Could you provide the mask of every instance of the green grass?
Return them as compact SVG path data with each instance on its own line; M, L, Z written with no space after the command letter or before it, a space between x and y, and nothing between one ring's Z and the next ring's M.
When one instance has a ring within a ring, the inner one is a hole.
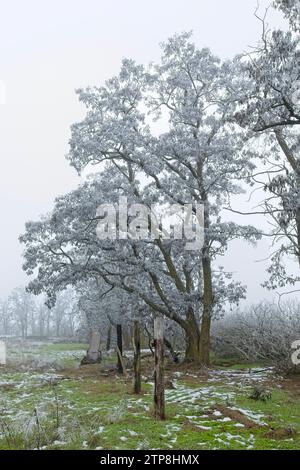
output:
M141 396L134 396L131 382L113 374L108 377L98 375L100 366L96 365L86 369L77 370L73 365L69 370L56 372L63 377L60 381L50 380L51 375L40 371L0 370L0 449L46 448L51 449L169 449L300 449L300 412L299 399L288 391L279 388L274 380L271 399L264 402L249 399L251 387L240 382L238 373L236 382L229 378L211 375L210 381L188 375L181 375L177 380L176 389L166 391L166 410L167 416L165 421L157 421L153 418L152 407L152 384L143 384L143 392ZM230 408L237 407L262 416L261 420L267 424L250 427L237 427L238 421L226 419L226 415L214 416L219 405ZM37 350L39 354L61 355L66 360L65 353L79 352L85 349L85 345L72 344L45 345ZM276 432L290 427L296 431L295 435L281 435L279 439ZM248 369L251 365L233 364L230 371ZM35 409L40 423L37 425ZM109 363L116 358L107 358Z
M257 362L255 363L246 360L242 361L241 360L240 358L228 357L219 357L216 355L212 353L211 356L211 361L212 365L219 367L223 367L227 368L227 367L235 369L260 368L265 366L265 364Z
M41 352L55 352L74 351L78 351L87 350L89 344L85 343L53 343L55 344L50 344L44 345L39 348Z

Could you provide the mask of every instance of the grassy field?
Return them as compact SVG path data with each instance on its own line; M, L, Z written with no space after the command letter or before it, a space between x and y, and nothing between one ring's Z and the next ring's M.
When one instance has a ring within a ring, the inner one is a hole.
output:
M106 357L101 365L78 367L86 348L84 344L48 344L44 345L32 345L9 349L9 366L0 368L0 449L209 449L300 449L300 378L284 379L275 376L269 369L258 369L257 365L232 364L227 367L216 366L208 371L202 371L197 368L168 365L166 372L166 400L167 420L160 422L154 420L152 413L152 396L153 384L151 359L146 359L143 364L143 393L136 397L132 392L132 379L118 376L111 366L115 361L115 357ZM270 398L265 401L249 399L253 389L258 386L270 391Z

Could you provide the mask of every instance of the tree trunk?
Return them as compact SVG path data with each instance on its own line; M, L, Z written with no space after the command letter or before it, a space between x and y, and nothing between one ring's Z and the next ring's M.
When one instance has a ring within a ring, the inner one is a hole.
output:
M134 321L134 375L134 393L136 394L140 394L141 392L141 348L140 329L140 325L138 321Z
M156 317L154 320L154 336L155 358L154 381L154 414L156 419L165 420L165 408L164 385L164 321L162 317Z
M174 363L177 363L178 361L178 355L175 351L170 341L166 338L164 338L164 343L167 349L168 349Z
M109 351L111 347L111 340L112 328L111 323L108 327L107 336L106 347L106 351Z
M190 308L188 311L186 319L186 327L185 331L186 335L186 343L185 360L189 362L193 362L198 363L200 362L200 353L199 349L200 345L200 336L199 327L193 310Z
M298 207L296 213L296 225L297 241L297 245L298 245L296 250L296 254L298 259L299 266L300 268L300 207ZM300 184L299 182L299 186L300 188ZM300 176L299 179L300 181Z
M47 315L47 319L46 334L47 338L49 338L50 334L50 314L48 310Z
M117 368L119 373L122 374L123 374L123 367L122 362L120 356L122 357L123 351L122 331L122 325L118 323L116 328L117 330L117 346L119 351L118 358Z
M186 334L186 344L185 357L185 361L189 362L200 363L199 341L200 338L199 333L200 332L194 331L196 332L191 332L188 334Z
M290 147L284 137L281 130L277 129L274 132L278 143L281 148L294 172L296 180L296 185L298 191L300 187L300 164L299 160ZM296 210L296 217L295 215L296 226L297 246L295 250L295 253L298 259L299 265L300 267L300 207L298 203Z
M201 364L208 366L210 362L210 343L211 321L213 302L213 294L212 281L211 264L209 258L204 251L202 260L203 280L204 289L203 300L203 312L202 316L200 336L199 355Z

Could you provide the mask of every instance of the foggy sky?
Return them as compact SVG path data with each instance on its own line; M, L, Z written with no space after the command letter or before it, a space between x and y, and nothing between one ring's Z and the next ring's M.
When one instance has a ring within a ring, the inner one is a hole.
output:
M130 57L142 63L158 60L160 55L159 44L175 33L192 30L197 47L210 47L214 53L223 58L231 57L256 43L261 33L261 25L253 15L257 0L154 0L150 1L132 0L113 0L109 2L101 0L46 0L8 1L0 0L0 101L4 83L6 90L6 102L0 105L0 150L1 162L0 185L1 228L0 241L0 296L7 296L16 285L26 285L27 279L21 268L21 247L18 241L18 235L24 231L24 221L35 219L52 208L54 197L72 189L80 180L64 158L68 150L69 130L71 124L83 118L84 109L74 92L76 88L102 84L104 80L117 73L123 57ZM225 261L225 268L236 272L235 277L248 285L248 302L256 301L261 297L273 296L258 286L266 277L264 264L255 261L266 257L270 240L261 242L255 250L240 242L234 242ZM270 9L268 19L271 26L285 27L285 23L280 14ZM253 217L241 222L259 224L262 220ZM239 204L247 200L247 195L242 195ZM269 2L261 1L261 11Z

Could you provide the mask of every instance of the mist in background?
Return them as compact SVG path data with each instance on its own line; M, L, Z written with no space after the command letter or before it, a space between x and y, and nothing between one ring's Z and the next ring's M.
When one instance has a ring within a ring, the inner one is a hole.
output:
M39 1L35 0L2 2L0 13L0 148L1 163L0 186L1 231L0 238L0 297L7 296L16 285L26 285L28 279L22 270L21 247L18 241L19 234L24 232L24 225L27 220L34 219L51 210L55 196L68 192L79 183L80 179L66 161L64 157L68 150L69 130L71 124L82 119L85 112L74 91L77 88L102 84L107 79L118 72L123 57L129 57L145 64L159 59L160 53L159 44L177 32L193 30L197 47L210 47L214 53L222 58L230 58L255 44L261 35L261 23L253 16L257 0L210 0L171 0L144 2L136 0L114 1L90 0ZM276 294L262 289L259 284L267 278L265 271L268 262L256 262L266 258L270 250L268 240L262 240L255 249L240 241L234 241L224 261L225 269L236 272L234 278L248 285L248 303L255 302L262 298L274 298ZM285 29L286 25L281 14L270 9L268 19L270 26ZM243 223L256 225L268 229L267 221L256 216L242 218ZM234 202L235 209L244 209L248 197L247 193ZM268 2L260 1L260 10L263 14ZM238 220L229 213L228 218ZM253 199L251 206L260 200Z

